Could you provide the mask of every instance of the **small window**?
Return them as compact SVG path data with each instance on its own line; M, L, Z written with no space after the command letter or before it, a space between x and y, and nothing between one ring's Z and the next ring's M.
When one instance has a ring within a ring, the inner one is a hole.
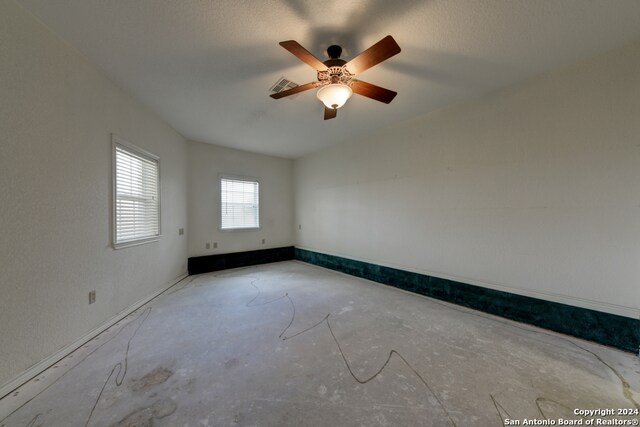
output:
M220 179L221 203L221 229L223 230L259 228L259 183L256 179L241 177L222 176Z
M158 157L141 149L114 135L112 139L113 145L114 205L114 248L118 248L160 240L160 188L159 161Z

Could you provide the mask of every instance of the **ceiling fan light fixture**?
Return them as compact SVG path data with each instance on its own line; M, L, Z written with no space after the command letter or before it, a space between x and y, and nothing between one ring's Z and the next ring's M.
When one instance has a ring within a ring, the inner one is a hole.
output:
M392 36L388 35L349 61L340 59L342 48L336 44L328 47L327 52L330 58L323 62L294 40L283 41L278 43L284 48L316 71L317 80L295 87L269 94L272 99L279 99L312 89L317 88L317 97L324 105L324 120L337 118L337 109L343 106L354 93L387 104L391 102L398 93L354 78L355 76L399 53L401 49L395 41Z
M318 99L328 108L337 109L343 106L353 93L352 89L347 85L339 83L322 86L318 91L317 94Z

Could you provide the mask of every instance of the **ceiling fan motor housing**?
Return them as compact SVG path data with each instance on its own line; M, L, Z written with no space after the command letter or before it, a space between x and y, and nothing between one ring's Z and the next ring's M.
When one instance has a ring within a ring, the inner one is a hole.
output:
M336 59L340 58L342 52L342 48L338 45L332 45L327 48L327 53L330 59Z
M317 76L318 80L322 85L331 84L341 84L350 85L354 75L349 72L344 65L338 66L328 66L327 70L319 71L317 72Z

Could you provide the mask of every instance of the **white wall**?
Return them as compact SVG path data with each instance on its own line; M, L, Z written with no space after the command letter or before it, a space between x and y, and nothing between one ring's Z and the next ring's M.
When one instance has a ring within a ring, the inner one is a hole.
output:
M188 179L189 243L189 256L197 256L290 246L294 245L293 218L292 160L241 151L198 142L188 141L188 162L189 166ZM257 230L220 231L220 203L219 174L230 174L260 178L260 214L261 228ZM206 248L206 243L211 243L209 251ZM218 243L215 249L213 242Z
M108 79L92 65L13 2L0 0L0 228L3 234L0 243L0 385L6 383L32 365L71 343L139 300L163 288L186 271L187 237L178 235L178 227L186 227L187 217L186 184L187 156L186 141ZM115 251L111 246L111 132L160 156L162 184L162 227L164 235L160 242ZM97 290L96 304L88 305L89 290Z
M638 43L469 103L421 117L354 142L344 143L294 162L296 224L303 226L297 233L297 247L390 266L637 318L640 312L640 48Z

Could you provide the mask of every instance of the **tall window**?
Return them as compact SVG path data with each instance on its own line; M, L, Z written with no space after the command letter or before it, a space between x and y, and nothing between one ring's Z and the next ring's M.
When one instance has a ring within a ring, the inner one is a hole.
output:
M159 240L160 234L160 192L159 161L158 157L139 148L118 137L113 134L114 206L114 247L117 248Z
M221 228L222 230L259 228L259 183L256 179L240 177L222 176L220 179L221 201Z

